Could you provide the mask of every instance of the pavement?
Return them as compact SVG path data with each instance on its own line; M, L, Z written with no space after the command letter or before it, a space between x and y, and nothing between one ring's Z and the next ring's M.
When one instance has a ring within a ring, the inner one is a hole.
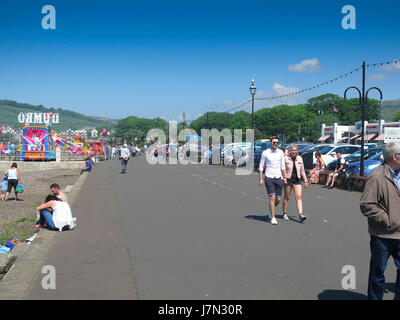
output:
M42 275L38 273L34 283L26 295L26 299L200 299L308 299L366 299L369 264L369 238L366 219L359 211L360 193L323 189L318 184L303 190L304 213L308 218L305 223L298 223L293 194L289 206L290 221L281 220L281 206L277 209L278 226L271 225L265 218L267 207L265 187L259 187L257 174L237 176L232 168L197 164L193 165L149 165L143 156L129 161L127 173L121 174L119 160L99 164L88 177L72 209L79 222L76 230L60 233L43 264L55 266L57 289L43 289L41 285ZM354 266L356 273L356 289L343 289L342 280L346 275L341 270L348 265ZM394 264L390 259L386 274L388 291L384 299L392 299L396 272Z
M42 284L43 275L39 274L25 298L31 300L66 300L114 300L137 299L136 287L129 256L123 234L118 205L115 195L109 164L105 162L96 164L93 172L89 174L87 179L80 192L76 202L71 209L74 217L77 217L77 226L74 230L60 233L43 265L49 265L54 267L56 271L56 289L43 289Z

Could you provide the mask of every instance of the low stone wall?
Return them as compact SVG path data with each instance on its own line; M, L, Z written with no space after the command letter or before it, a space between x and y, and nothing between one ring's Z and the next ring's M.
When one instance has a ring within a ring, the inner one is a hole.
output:
M79 169L85 167L85 161L81 161L69 161L61 162L49 161L45 162L21 161L17 161L18 168L22 171L39 171L59 169ZM0 172L6 170L10 168L13 161L0 161Z
M335 187L341 189L348 190L348 183L351 183L353 187L352 190L354 191L363 192L365 185L366 180L367 178L366 176L354 175L348 180L341 177L337 177L335 180ZM320 184L326 184L328 177L329 173L333 172L331 171L325 170L324 172L320 173Z

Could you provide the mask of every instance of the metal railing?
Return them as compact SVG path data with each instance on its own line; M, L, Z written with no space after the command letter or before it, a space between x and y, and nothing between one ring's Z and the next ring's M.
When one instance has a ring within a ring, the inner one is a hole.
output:
M39 162L52 161L56 161L55 157L51 159L46 159L45 155L49 153L55 153L50 151L15 151L10 154L4 153L0 154L0 161L28 161ZM69 151L61 150L60 153L60 157L61 161L83 161L89 156L85 155L81 155L75 154ZM104 160L104 155L95 155L94 157L99 159L99 161ZM23 153L30 155L30 159L25 159L27 156L23 157ZM35 154L37 155L35 158Z

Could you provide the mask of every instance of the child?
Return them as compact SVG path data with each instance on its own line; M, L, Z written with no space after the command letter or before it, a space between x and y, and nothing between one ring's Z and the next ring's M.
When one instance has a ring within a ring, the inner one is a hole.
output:
M7 190L8 181L7 177L4 177L1 183L1 200L5 200L5 198Z
M92 163L90 157L89 157L87 158L86 159L86 168L81 170L80 176L81 174L82 176L83 172L91 172L92 168Z

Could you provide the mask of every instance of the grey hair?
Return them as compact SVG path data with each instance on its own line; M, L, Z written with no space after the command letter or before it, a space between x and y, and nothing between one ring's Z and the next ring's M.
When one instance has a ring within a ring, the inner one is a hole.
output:
M294 149L298 150L298 146L297 145L293 143L293 145L292 143L289 147L289 152L293 150Z
M397 158L399 156L396 154L400 154L400 141L391 141L385 145L383 152L384 161L387 163L392 159L392 155L395 154Z

